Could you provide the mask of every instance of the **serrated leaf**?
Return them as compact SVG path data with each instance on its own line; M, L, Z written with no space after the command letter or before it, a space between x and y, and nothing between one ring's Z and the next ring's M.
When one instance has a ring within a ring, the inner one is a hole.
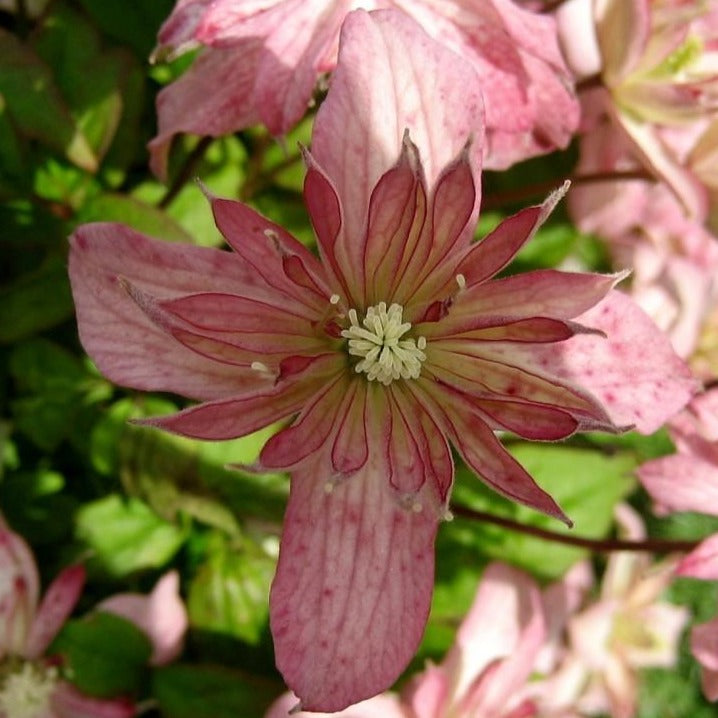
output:
M61 153L78 166L93 173L97 167L97 158L85 137L77 126L67 105L60 93L54 80L52 70L27 46L7 31L0 29L0 93L4 98L11 117L24 136L34 139Z
M152 650L151 640L142 631L130 622L111 613L98 611L82 619L67 621L49 649L51 655L60 654L73 683L84 693L96 697L107 698L139 692Z
M230 635L250 643L258 643L267 620L269 590L276 566L276 560L268 555L258 546L246 538L240 542L229 543L220 534L214 534L209 543L207 558L192 580L187 604L191 623L194 627Z
M574 522L575 528L569 529L557 521L526 507L515 504L493 493L465 468L459 469L453 501L473 508L509 517L520 523L542 527L561 533L572 533L589 538L601 538L607 535L613 524L613 507L635 487L632 472L637 462L631 454L623 453L608 455L601 452L569 446L519 442L509 447L514 456L545 490L549 492ZM559 577L574 563L587 555L587 550L533 537L483 522L458 519L445 527L445 533L455 541L493 558L510 562L540 576L553 579Z
M101 570L114 576L123 576L143 569L160 567L167 563L178 550L185 538L184 532L157 516L146 504L135 498L124 500L115 493L84 505L78 512L76 518L76 537L94 551L90 562Z
M172 665L153 672L152 693L159 703L163 715L167 718L235 718L263 715L271 702L282 690L282 686L238 671L202 665Z

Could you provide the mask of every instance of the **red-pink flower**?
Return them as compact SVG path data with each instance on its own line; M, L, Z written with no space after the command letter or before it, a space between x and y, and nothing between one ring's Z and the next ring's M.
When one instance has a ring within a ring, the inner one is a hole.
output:
M101 370L116 382L143 389L171 391L202 400L202 404L145 423L205 440L237 437L284 418L293 421L264 445L258 468L292 470L292 482L278 567L269 603L278 667L306 709L332 712L390 687L414 653L427 618L433 582L433 546L439 518L446 514L454 468L447 439L485 482L508 497L564 519L562 511L502 447L493 430L508 430L530 439L560 439L584 428L614 430L629 423L651 432L689 399L694 383L662 334L627 298L610 290L619 277L547 270L491 281L549 214L559 196L518 213L477 244L471 244L477 214L482 133L480 86L474 71L400 12L352 13L346 20L331 90L316 119L304 194L317 237L320 260L282 229L239 202L210 198L215 220L234 252L162 243L114 223L79 227L72 239L70 270L82 342Z
M255 3L238 0L180 0L160 31L158 54L179 53L198 44L204 47L188 71L159 94L157 105L159 132L150 145L153 169L160 177L165 175L167 154L173 136L180 132L218 136L261 122L275 135L283 135L297 123L306 112L319 77L335 67L339 28L346 14L354 8L397 8L419 21L428 33L456 52L480 74L486 106L485 166L497 169L568 144L578 122L578 107L558 45L554 18L525 10L510 0L490 0L468 3L463 0L370 0L261 0Z
M105 700L92 698L81 693L62 678L56 664L44 657L47 648L71 613L81 593L85 578L84 568L80 565L73 565L63 570L48 587L40 602L38 570L30 548L21 537L7 528L0 516L0 663L3 667L0 677L0 718L30 715L46 718L78 718L83 715L97 718L129 718L135 715L134 705L125 699Z

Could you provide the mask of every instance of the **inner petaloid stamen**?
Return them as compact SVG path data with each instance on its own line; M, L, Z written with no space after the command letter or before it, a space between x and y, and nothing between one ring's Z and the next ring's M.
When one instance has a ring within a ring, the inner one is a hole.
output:
M425 337L401 339L411 328L411 324L402 321L403 307L395 302L387 309L385 301L379 304L368 308L360 325L356 309L350 309L348 315L351 326L340 333L348 341L348 351L350 355L362 358L355 366L356 373L365 373L370 381L375 380L387 386L396 379L415 379L420 376L422 363L426 358L425 352L426 342Z

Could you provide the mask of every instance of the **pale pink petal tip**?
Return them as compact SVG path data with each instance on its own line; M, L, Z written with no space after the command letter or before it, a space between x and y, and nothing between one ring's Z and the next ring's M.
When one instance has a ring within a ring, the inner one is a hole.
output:
M98 610L108 611L129 620L147 634L153 645L153 653L150 660L151 665L163 665L172 661L181 653L184 635L188 625L187 612L179 594L179 574L175 571L170 571L159 580L149 595L127 593L110 597L98 605Z

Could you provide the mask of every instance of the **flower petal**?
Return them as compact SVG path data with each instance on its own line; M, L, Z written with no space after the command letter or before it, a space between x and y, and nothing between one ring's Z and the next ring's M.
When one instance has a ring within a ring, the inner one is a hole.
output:
M576 318L578 322L605 332L606 338L595 335L583 334L556 345L534 345L530 351L536 364L553 373L561 380L572 382L589 390L605 407L614 423L619 426L634 424L641 433L652 433L686 404L697 389L697 383L687 366L674 352L667 336L626 296L614 290L596 306Z
M121 276L140 288L162 298L203 291L253 292L264 298L268 291L259 278L234 255L222 251L154 240L119 224L89 224L78 228L71 238L69 271L77 314L80 338L85 349L103 373L116 383L148 391L167 391L202 399L213 399L239 392L247 383L247 377L233 367L217 363L192 352L178 342L173 341L138 308L117 279Z
M307 711L337 711L385 690L397 679L417 648L428 616L433 583L433 546L438 522L432 512L401 509L386 481L387 468L379 457L373 455L362 469L327 492L328 471L321 458L315 465L302 468L293 474L277 571L270 595L270 619L278 668Z
M35 659L41 656L73 610L82 592L86 575L84 566L77 564L64 569L54 580L47 589L33 621L23 655L27 659Z
M69 683L62 681L57 685L50 699L54 717L59 718L132 718L137 715L135 703L126 698L107 700L91 697L82 693Z
M349 13L342 28L338 64L332 78L332 88L315 119L312 147L313 155L330 178L342 203L344 214L343 230L338 239L348 260L341 270L349 277L362 264L363 236L371 193L380 177L396 163L406 128L420 150L428 187L432 186L442 170L454 159L473 133L476 140L472 148L478 168L483 124L482 101L478 79L470 65L430 38L416 23L403 13L387 10L368 14L362 11Z
M292 718L408 718L401 702L397 696L390 694L382 694L361 702L352 705L345 710L333 713L320 713L293 710L299 702L298 698L291 692L286 692L269 707L263 718L288 718L291 714Z
M678 575L691 577L706 580L718 580L718 534L713 534L701 542L697 547L681 560L676 570Z
M139 420L134 423L160 428L181 435L202 439L221 440L243 436L299 411L320 385L344 368L341 357L336 354L327 354L312 359L301 372L282 380L271 388L261 388L227 399L222 399L197 405L172 415Z

